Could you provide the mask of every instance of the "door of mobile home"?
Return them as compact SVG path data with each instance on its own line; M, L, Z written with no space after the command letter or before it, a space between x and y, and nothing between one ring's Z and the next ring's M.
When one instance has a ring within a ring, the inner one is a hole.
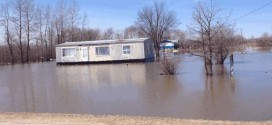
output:
M89 56L88 47L82 47L82 61L89 61Z

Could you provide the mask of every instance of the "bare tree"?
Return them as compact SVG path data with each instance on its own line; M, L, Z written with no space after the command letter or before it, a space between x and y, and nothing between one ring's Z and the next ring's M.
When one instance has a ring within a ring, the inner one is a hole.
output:
M36 7L35 0L6 0L1 2L0 23L3 28L6 45L0 47L4 49L0 53L1 63L13 63L18 60L22 63L33 61L40 61L41 57L45 58L47 61L55 56L54 50L55 52L54 45L57 44L62 43L67 40L78 41L83 40L94 40L101 39L101 33L99 29L95 29L85 28L87 17L86 12L84 15L82 27L78 26L79 24L79 8L76 3L76 0L72 0L68 5L66 0L60 0L59 1L54 10L58 13L53 13L51 6L43 7ZM113 29L110 33L111 39L115 35Z
M88 23L88 17L86 12L85 11L82 19L81 30L80 36L80 40L83 41L83 38L85 30L86 26L85 28L87 21Z
M36 42L37 48L39 48L39 43L41 44L40 46L40 50L37 51L39 51L38 56L39 57L43 59L44 57L44 50L45 52L44 47L45 49L44 44L44 31L43 33L44 25L44 20L43 13L42 9L43 10L41 6L37 6L36 13L37 13L36 16L35 20L36 22L38 34L36 40L37 44Z
M185 37L185 32L182 31L178 29L171 29L173 30L169 30L168 33L167 31L165 37L169 39L178 40L184 41Z
M53 58L54 47L54 43L55 45L58 41L53 40L55 39L54 35L55 37L54 33L55 34L54 28L55 22L53 21L51 22L50 23L48 29L48 33L49 47L49 57L50 59Z
M175 11L169 10L164 2L161 2L155 1L153 6L151 7L147 6L143 8L138 13L138 17L136 23L140 30L142 32L147 36L153 39L154 41L154 47L157 61L159 61L160 57L160 42L162 41L166 31L167 31L177 25L179 23L178 22Z
M24 51L22 39L23 33L23 12L22 14L23 6L23 1L21 0L16 0L13 7L14 14L12 19L12 23L13 21L15 31L18 38L17 37L18 41L18 45L20 52L20 59L21 63L24 63L25 62L24 57Z
M26 62L29 62L30 48L31 37L31 33L34 28L35 22L34 24L35 14L35 5L33 0L22 0L23 2L23 7L22 11L24 19L26 26L25 31L26 29L26 40L27 44L26 53Z
M43 17L44 19L44 38L46 53L46 60L50 60L53 56L54 47L55 43L58 43L60 39L60 35L58 34L55 42L55 33L56 31L60 31L58 27L57 29L56 27L60 26L55 24L59 22L57 20L58 18L53 13L52 7L49 5L48 4L46 8L45 8Z
M84 35L83 36L83 40L86 41L97 40L101 39L101 31L98 29L84 29L86 30L82 31Z
M211 2L210 4L203 2L200 1L195 8L194 12L193 13L193 18L195 23L191 28L190 26L190 30L196 37L197 41L199 41L201 46L202 54L203 55L198 54L194 54L202 57L204 61L205 70L207 75L213 75L213 68L214 50L215 52L214 47L216 43L215 37L219 34L221 29L223 28L226 23L228 18L227 18L223 20L223 18L219 16L220 9Z
M136 26L132 25L132 26L127 27L124 32L124 38L129 39L134 38L138 38L145 37L144 34L142 34Z
M5 1L5 2L1 4L0 13L0 20L3 20L0 23L4 27L5 31L5 40L8 46L11 58L11 63L14 64L15 62L13 51L12 37L10 29L11 19L10 5L9 7L10 3L6 0Z
M242 46L243 42L243 36L242 39L239 35L235 34L235 30L232 27L228 26L222 26L218 33L215 37L214 54L215 62L218 64L224 64L225 61L228 56L236 51L241 51Z
M121 31L118 30L114 31L113 39L124 39L124 33Z
M214 48L215 57L214 57L217 64L223 64L225 60L229 54L230 53L230 49L231 45L234 40L234 33L233 29L226 28L222 28L222 30L221 28L219 32L215 37L215 43Z
M114 38L114 32L113 28L110 28L106 29L106 30L103 35L103 39L108 40L110 40Z
M75 35L74 37L75 33L75 30L78 25L80 17L79 19L79 8L77 3L76 0L72 0L70 7L69 5L69 9L68 9L70 14L69 15L70 30L71 34L70 32L70 37L71 37L69 41L74 41L75 39L74 40Z
M48 59L49 61L50 55L49 57L50 53L50 48L49 50L50 46L51 41L52 42L50 38L50 30L53 29L51 25L50 25L52 22L52 12L51 7L52 6L48 5L47 6L45 9L44 16L43 16L45 21L45 25L44 32L45 38L44 40L45 44L46 56L45 56L47 61Z
M70 13L67 10L67 5L65 0L59 0L55 10L57 12L55 16L55 26L57 34L57 44L63 43L65 40L65 30L67 26L67 19L68 21L67 13Z

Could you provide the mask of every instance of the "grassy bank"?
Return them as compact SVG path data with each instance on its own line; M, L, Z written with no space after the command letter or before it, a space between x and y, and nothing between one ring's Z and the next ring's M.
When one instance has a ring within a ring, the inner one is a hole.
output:
M197 120L186 120L170 118L166 118L146 117L138 117L116 116L103 116L85 115L81 115L59 114L43 114L23 113L0 113L0 124L11 125L52 125L50 124L57 125L271 125L272 121L260 122L239 122L221 121L217 121Z

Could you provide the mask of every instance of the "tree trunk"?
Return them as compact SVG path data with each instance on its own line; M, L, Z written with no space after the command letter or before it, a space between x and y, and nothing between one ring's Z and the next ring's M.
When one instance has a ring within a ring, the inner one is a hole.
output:
M159 62L160 60L160 55L159 50L156 49L155 51L156 61Z
M234 66L234 59L233 54L231 54L230 59L230 74L233 75L234 69L233 64Z
M154 47L155 51L156 61L159 62L160 60L160 48L157 46Z
M29 51L30 51L30 27L28 23L28 26L27 26L27 52L26 52L26 61L28 63L29 62ZM28 22L29 23L29 22Z
M212 64L211 60L210 60L206 58L203 60L205 60L205 64L203 65L205 65L206 75L212 76L213 74Z
M11 58L11 63L14 64L15 62L13 52L13 50L10 38L11 38L9 29L9 25L7 25L6 30L6 38L9 50Z
M9 37L7 41L8 43L9 50L11 57L11 63L14 64L15 63L15 59L14 58L12 44L10 42Z
M20 45L19 49L20 47L20 57L21 63L24 63L24 61L23 48L21 41L19 44L20 44L19 47Z
M221 65L223 65L228 55L229 54L224 54L222 51L216 55L216 64Z
M50 40L49 45L50 43L49 52L49 61L53 56L53 48L54 50L53 45L53 30L51 27L50 31L49 35L50 33Z
M222 55L218 57L217 56L216 64L221 65L223 65L225 60L222 56Z
M21 63L24 63L24 58L23 51L22 38L22 19L20 18L22 18L20 14L19 30L19 45L20 53Z
M64 43L65 39L64 31L62 29L60 35L61 39L61 43Z

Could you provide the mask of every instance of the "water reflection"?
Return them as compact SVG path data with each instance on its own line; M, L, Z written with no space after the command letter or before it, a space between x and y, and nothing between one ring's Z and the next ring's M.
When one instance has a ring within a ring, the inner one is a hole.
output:
M180 66L179 74L175 76L166 76L160 75L160 63L155 63L116 64L90 65L57 66L53 63L41 63L0 67L0 111L5 112L21 112L64 113L81 113L104 115L133 115L150 116L173 117L195 119L240 120L271 120L272 102L270 98L272 86L272 70L271 63L272 53L251 53L244 55L236 55L235 72L233 76L230 76L228 63L223 66L214 66L215 75L212 77L206 77L202 63L199 58L182 55L174 56L181 61Z
M208 119L215 119L213 120L222 119L235 119L234 115L235 111L235 95L236 85L235 76L231 76L230 77L229 72L225 66L217 65L214 67L215 75L212 77L209 76L205 77L205 88L202 100L203 100L203 105L201 113L203 113L201 115Z

